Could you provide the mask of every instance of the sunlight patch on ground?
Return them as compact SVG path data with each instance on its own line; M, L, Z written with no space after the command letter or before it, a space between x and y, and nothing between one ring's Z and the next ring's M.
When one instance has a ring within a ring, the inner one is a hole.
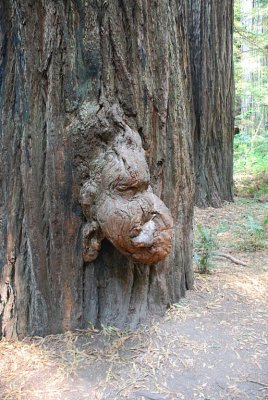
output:
M245 298L245 300L253 302L268 303L268 273L261 273L254 277L254 271L252 271L252 276L246 275L242 273L238 275L230 275L226 274L221 276L224 282L225 287L229 288L237 292L241 296Z
M0 369L1 383L5 386L2 392L3 400L27 399L32 397L38 399L48 398L49 395L53 394L57 395L61 391L62 385L66 377L66 373L63 365L53 359L53 354L37 346L15 341L10 342L3 340L0 343Z

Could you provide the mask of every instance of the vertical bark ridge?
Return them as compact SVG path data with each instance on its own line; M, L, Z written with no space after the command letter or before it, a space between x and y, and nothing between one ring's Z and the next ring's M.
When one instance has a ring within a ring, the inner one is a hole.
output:
M1 23L4 34L1 40L1 66L3 70L1 92L1 160L2 166L0 204L2 217L0 264L1 282L0 323L3 335L9 336L42 335L83 327L90 323L134 327L150 314L162 313L170 303L178 300L192 284L192 233L193 186L192 147L193 117L191 107L186 8L185 1L165 0L131 1L127 0L97 1L19 1L13 2L5 0ZM92 263L83 262L81 230L85 220L79 202L80 186L90 174L89 166L94 157L95 142L83 127L80 118L81 114L95 115L108 105L120 105L127 125L140 133L147 158L154 192L163 199L172 212L175 222L175 235L172 252L164 262L150 267L135 263L121 254L107 241L103 241L99 257ZM12 282L12 293L7 294L6 277ZM15 248L15 274L10 266ZM77 130L72 128L77 120Z
M196 176L196 204L201 207L210 206L219 207L224 200L233 201L232 155L233 141L233 73L232 48L233 2L228 0L224 1L211 1L189 0L189 15L188 19L190 36L190 46L194 102L196 118L196 126L194 140L195 168Z

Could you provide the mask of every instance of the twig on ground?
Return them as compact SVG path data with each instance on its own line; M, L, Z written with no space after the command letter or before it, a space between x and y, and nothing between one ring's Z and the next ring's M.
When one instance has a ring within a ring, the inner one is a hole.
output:
M161 395L157 393L153 393L146 391L141 390L134 393L134 394L137 398L137 396L141 396L151 400L165 400L166 398L165 396L165 398Z
M248 266L248 264L243 261L240 260L234 257L229 254L225 253L217 253L216 257L223 257L228 259L238 265Z
M268 389L268 382L267 384L265 383L253 380L246 380L249 382L257 384L261 386L263 386L263 387Z

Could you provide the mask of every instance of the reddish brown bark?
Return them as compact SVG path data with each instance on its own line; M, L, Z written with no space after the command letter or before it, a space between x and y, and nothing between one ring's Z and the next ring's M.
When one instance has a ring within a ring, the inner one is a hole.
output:
M187 31L187 21L184 1L167 0L141 1L120 0L104 1L62 1L13 1L5 0L0 3L1 29L0 46L1 80L1 180L0 203L1 208L0 259L0 322L2 334L8 337L31 335L43 335L87 326L88 322L118 326L135 326L151 314L164 311L168 304L178 300L192 284L192 222L193 194L191 97L188 90L189 86ZM121 254L108 240L104 240L97 258L91 262L84 262L82 232L86 219L81 209L80 188L92 174L91 163L98 151L96 137L110 133L106 126L100 126L91 136L84 129L80 116L116 104L122 112L125 123L140 136L150 171L150 184L154 193L170 208L174 223L174 234L171 252L163 262L150 266L139 264Z

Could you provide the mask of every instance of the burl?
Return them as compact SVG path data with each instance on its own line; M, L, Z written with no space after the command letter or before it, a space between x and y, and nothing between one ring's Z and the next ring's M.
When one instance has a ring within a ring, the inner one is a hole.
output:
M170 251L173 235L173 220L170 212L160 198L153 194L150 185L150 174L139 134L124 123L112 141L99 149L99 153L94 161L91 176L84 184L81 190L81 205L88 222L84 227L83 234L84 247L83 256L86 262L93 261L97 256L101 246L101 242L105 237L122 253L143 264L154 264L165 258Z

